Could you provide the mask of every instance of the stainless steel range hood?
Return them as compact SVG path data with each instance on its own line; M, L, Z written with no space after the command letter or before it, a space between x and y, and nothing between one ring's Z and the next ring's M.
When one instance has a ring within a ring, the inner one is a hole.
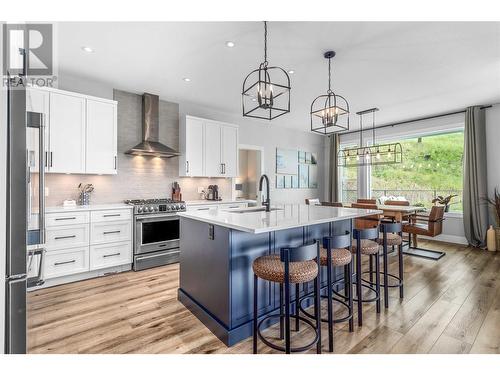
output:
M124 153L126 154L150 156L154 156L166 158L174 157L180 155L179 152L159 142L159 96L147 93L144 93L142 97L142 120L143 141Z

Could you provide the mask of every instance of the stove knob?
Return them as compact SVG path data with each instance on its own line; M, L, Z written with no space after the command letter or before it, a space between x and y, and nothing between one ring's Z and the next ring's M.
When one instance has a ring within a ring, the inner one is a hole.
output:
M154 211L153 206L150 206L148 210L149 212L153 212Z
M186 208L185 204L181 204L180 207L180 209L184 210Z
M137 208L137 212L140 213L144 212L143 211L143 206L142 208L141 206Z
M178 204L174 207L178 210L180 209L180 205Z
M167 205L166 208L167 211L170 211L171 209L170 205Z
M158 207L156 205L154 208L155 213L156 212L158 211Z

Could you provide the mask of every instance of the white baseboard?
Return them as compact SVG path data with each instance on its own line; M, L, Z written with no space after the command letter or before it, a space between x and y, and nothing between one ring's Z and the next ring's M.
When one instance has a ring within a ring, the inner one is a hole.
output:
M435 237L419 236L418 237L418 238L435 241L451 243L464 245L468 245L468 241L465 237L453 235L442 234Z
M128 265L123 265L87 272L71 275L56 278L45 280L45 283L42 285L37 287L29 288L28 291L31 291L50 287L65 284L88 279L105 276L111 274L123 272L132 270L131 264L126 264Z

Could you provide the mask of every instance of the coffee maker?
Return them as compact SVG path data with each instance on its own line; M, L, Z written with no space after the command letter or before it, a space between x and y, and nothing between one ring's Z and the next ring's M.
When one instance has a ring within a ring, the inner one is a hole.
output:
M209 185L207 191L206 199L208 200L212 200L217 201L222 199L219 198L218 185Z

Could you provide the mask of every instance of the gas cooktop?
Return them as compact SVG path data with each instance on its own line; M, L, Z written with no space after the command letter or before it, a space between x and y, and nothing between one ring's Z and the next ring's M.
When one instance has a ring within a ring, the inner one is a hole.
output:
M175 201L169 198L155 198L151 199L142 199L126 200L125 203L134 206L134 214L153 214L171 212L178 212L186 210L186 206L184 201Z

